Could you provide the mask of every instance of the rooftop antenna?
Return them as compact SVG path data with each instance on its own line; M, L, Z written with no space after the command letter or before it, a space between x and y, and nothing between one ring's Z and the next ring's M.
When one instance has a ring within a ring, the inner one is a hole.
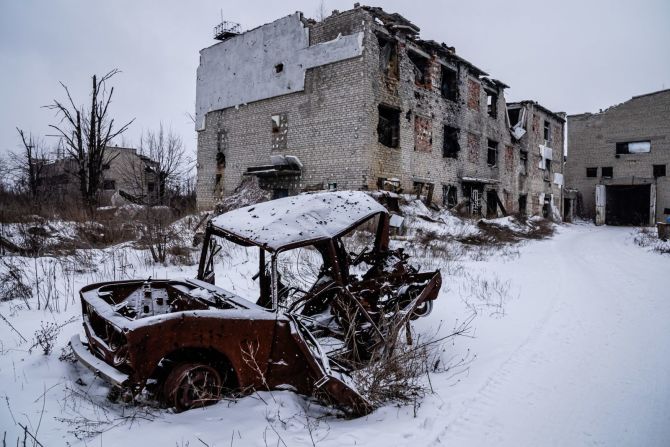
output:
M224 11L220 10L220 17L221 21L218 25L214 27L214 39L222 41L240 34L241 32L241 28L239 23L237 23L223 20L223 12Z

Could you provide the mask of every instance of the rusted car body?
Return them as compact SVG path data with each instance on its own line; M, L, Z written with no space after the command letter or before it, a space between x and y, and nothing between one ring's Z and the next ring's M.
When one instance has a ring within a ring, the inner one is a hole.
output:
M442 283L439 271L420 273L410 266L402 252L389 250L389 215L385 208L363 192L340 192L307 194L279 199L235 210L215 218L207 225L197 279L124 281L88 285L80 291L86 340L75 334L70 343L80 361L107 381L134 394L150 389L161 402L180 411L212 403L227 393L257 390L286 389L317 397L354 415L370 412L371 404L357 391L348 374L380 356L380 350L388 348L389 342L410 320L429 313ZM215 266L218 257L225 256L217 240L258 252L258 270L252 279L258 283L258 296L240 296L215 284ZM281 255L297 249L307 250L322 263L310 288L290 287L278 266ZM357 253L346 252L345 241L358 230L371 234L372 246Z

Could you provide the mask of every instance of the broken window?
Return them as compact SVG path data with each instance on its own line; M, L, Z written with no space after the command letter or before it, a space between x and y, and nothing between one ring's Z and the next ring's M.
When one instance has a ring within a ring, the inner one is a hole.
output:
M487 112L489 116L493 118L497 118L497 108L498 96L496 93L489 91L486 92L487 96Z
M429 68L430 63L429 59L424 56L412 51L408 51L408 56L413 66L415 84L424 87L428 87L430 83L430 79Z
M432 122L429 118L417 115L415 117L415 150L423 152L430 152L432 145Z
M397 148L399 144L400 118L400 111L396 109L382 105L378 106L379 119L377 128L378 136L378 141L382 144L388 147Z
M424 203L429 204L432 202L432 197L434 190L434 184L432 183L420 181L414 181L413 184L414 191L416 198L422 200Z
M458 72L454 69L444 66L442 66L441 72L442 76L441 83L441 92L443 97L450 100L455 101L458 99Z
M586 170L586 177L593 178L597 177L597 167L587 167Z
M452 208L456 206L458 202L457 187L453 185L443 185L443 205L448 208Z
M636 141L634 142L626 142L616 143L616 154L629 154L646 153L650 153L651 145L650 141Z
M399 68L397 46L395 39L387 38L383 36L377 35L379 47L379 56L380 70L388 77L398 79L398 72Z
M601 176L604 178L612 178L613 176L613 167L601 167Z
M494 167L497 165L498 155L498 142L490 139L488 141L487 160L487 164L492 167Z
M510 122L511 127L514 127L519 121L521 109L519 108L515 108L513 109L508 109L508 114Z
M481 87L478 81L477 81L469 77L468 82L468 101L467 103L469 108L473 110L479 110L480 106L480 93Z
M458 139L459 137L459 129L452 127L448 126L444 126L443 135L443 157L448 158L457 158L460 147Z
M552 160L550 159L545 159L544 161L545 163L543 176L545 181L549 182L551 179L551 174Z
M288 122L287 113L281 113L272 115L272 150L282 150L287 148L287 144Z
M653 165L653 177L655 178L662 177L666 176L666 167L665 163L660 165Z
M523 175L527 175L528 171L528 152L524 151L520 151L520 174Z
M544 123L544 140L547 142L551 141L551 126L549 121L545 120Z
M526 216L527 212L527 194L521 194L523 195L519 195L518 203L519 209L519 215L522 216Z
M227 132L224 130L219 130L217 133L217 152L216 156L217 166L225 168L225 154L227 147Z
M104 180L103 183L103 189L106 190L115 190L116 188L116 184L115 180Z

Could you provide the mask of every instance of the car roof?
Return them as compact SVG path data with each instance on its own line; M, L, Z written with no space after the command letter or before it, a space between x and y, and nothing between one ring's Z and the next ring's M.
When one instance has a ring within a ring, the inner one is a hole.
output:
M354 226L378 213L387 213L387 209L365 193L358 191L340 191L334 192L307 193L273 200L237 209L212 218L211 224L215 232L222 232L248 243L261 246L268 250L273 251L305 245L339 236Z

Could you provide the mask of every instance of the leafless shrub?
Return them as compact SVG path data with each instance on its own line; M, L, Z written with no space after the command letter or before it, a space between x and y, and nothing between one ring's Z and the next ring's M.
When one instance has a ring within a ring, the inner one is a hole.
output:
M16 300L24 303L27 309L31 309L29 300L32 296L32 288L26 273L25 263L17 259L8 258L0 260L0 301L12 301Z
M640 227L634 234L633 240L635 244L641 247L646 248L661 254L670 254L670 241L663 241L659 239L656 228L650 227Z
M473 315L462 322L457 322L452 331L444 336L431 335L426 337L418 336L413 342L408 326L405 340L395 334L387 338L383 344L377 348L376 353L364 367L353 372L352 377L358 391L376 407L391 402L403 404L413 403L416 409L419 402L432 388L430 374L436 372L448 372L455 374L466 370L471 360L468 355L458 360L450 359L445 363L442 359L442 352L446 349L444 345L449 340L459 336L471 337Z
M475 276L467 273L466 276L460 287L460 294L461 298L466 305L473 313L478 314L482 313L484 309L490 310L489 316L496 316L500 317L505 315L505 305L510 298L511 294L511 281L502 281L496 274L491 277L487 277L480 275Z
M31 352L39 346L42 350L44 355L48 355L51 353L59 335L63 327L77 320L76 316L71 318L62 323L48 322L46 324L42 321L40 325L40 329L36 330L34 334L34 344L27 350Z

